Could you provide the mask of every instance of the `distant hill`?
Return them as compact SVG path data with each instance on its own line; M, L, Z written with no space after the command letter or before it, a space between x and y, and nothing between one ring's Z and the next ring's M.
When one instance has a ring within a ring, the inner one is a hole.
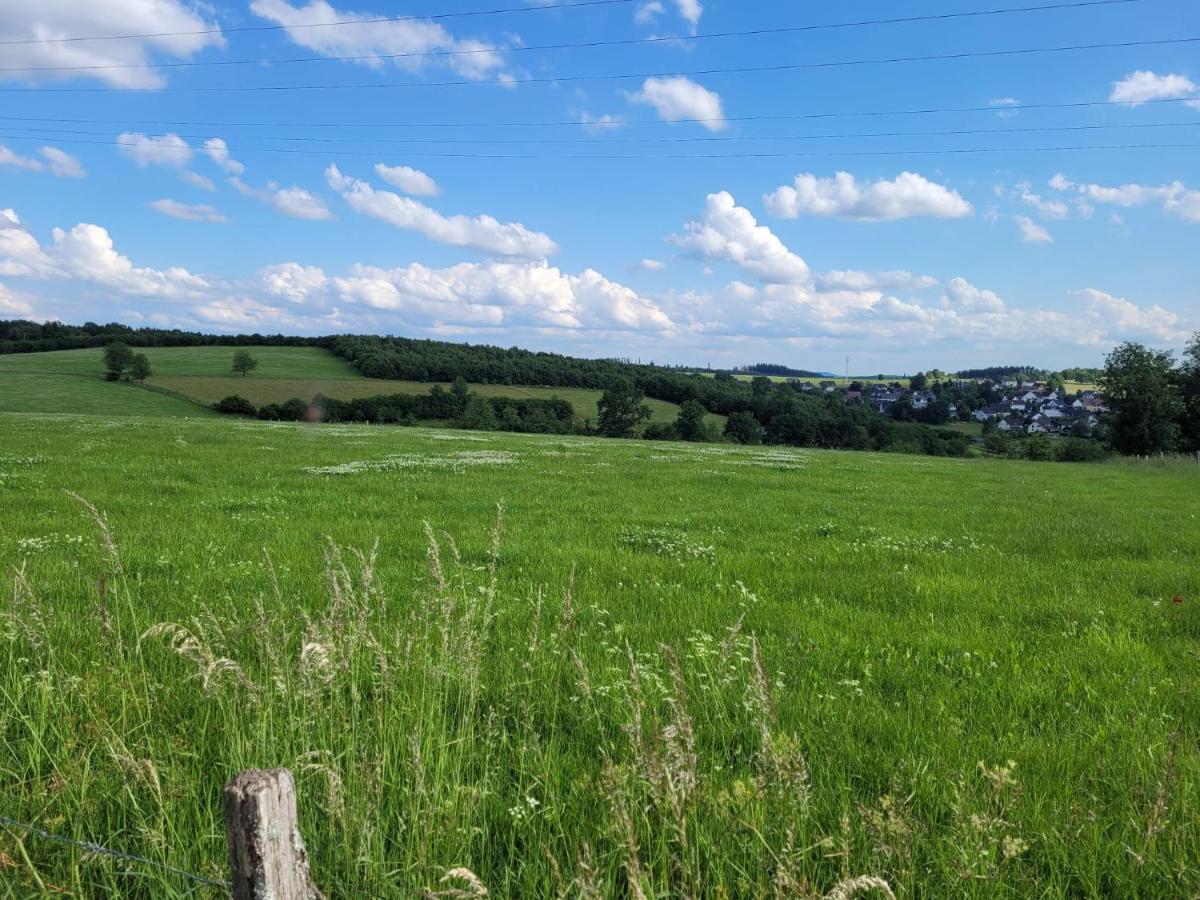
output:
M796 369L780 364L760 363L733 369L737 373L769 376L803 378L828 378L837 377L829 373Z

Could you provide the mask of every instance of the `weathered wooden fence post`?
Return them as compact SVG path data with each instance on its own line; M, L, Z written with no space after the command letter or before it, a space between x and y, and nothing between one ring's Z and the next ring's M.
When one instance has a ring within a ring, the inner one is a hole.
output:
M313 885L310 879L307 854L298 827L295 784L290 770L280 768L271 770L250 770L237 775L224 787L223 804L231 871L233 900L323 900L323 895Z

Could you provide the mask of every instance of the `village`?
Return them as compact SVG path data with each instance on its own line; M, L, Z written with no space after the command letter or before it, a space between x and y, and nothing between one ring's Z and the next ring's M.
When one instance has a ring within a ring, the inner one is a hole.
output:
M1030 434L1090 436L1107 408L1103 397L1097 390L1087 389L1070 392L1044 381L977 378L950 378L919 389L907 388L898 381L885 384L866 384L859 380L841 384L833 380L802 383L801 390L807 393L841 394L847 402L859 402L870 406L880 413L901 421L915 420L937 425L955 422L973 422L982 425L985 433L993 429L1012 435ZM925 377L913 380L924 384Z

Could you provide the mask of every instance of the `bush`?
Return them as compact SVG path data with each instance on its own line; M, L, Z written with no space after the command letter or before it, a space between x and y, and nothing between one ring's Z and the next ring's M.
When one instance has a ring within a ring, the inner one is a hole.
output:
M224 398L213 406L219 412L228 414L250 416L255 416L257 413L256 407L248 400L238 395L231 395Z
M675 425L671 423L652 423L644 429L642 436L644 440L655 440L670 441L679 440L679 436Z

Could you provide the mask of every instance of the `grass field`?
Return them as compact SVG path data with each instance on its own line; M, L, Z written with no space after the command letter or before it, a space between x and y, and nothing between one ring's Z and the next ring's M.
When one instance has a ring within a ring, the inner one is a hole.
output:
M103 381L103 350L94 349L0 356L0 383L17 385L17 390L0 392L0 412L30 412L91 413L103 415L207 415L207 410L197 408L187 400L206 407L234 393L256 404L279 403L296 397L307 401L318 393L344 400L390 393L425 394L433 385L429 383L363 378L341 359L320 348L248 347L260 366L246 377L231 374L232 347L145 348L153 374L146 384L159 390L158 394L124 386L113 386ZM484 396L549 399L555 397L571 402L577 418L597 421L600 390L533 386L471 385L472 390ZM676 421L678 405L648 398L652 422L666 423ZM719 429L724 427L725 417L708 413L705 421Z
M0 674L0 814L210 877L223 877L222 782L245 767L290 766L298 775L302 824L318 884L333 897L479 896L446 871L468 867L495 897L820 897L856 875L884 878L899 897L1195 897L1200 890L1200 704L1196 693L1200 623L1200 468L1180 465L1062 465L386 428L0 414L0 596L5 597ZM79 851L0 829L0 885L17 896L219 897L220 891L147 866ZM504 505L502 534L492 538L499 503Z

